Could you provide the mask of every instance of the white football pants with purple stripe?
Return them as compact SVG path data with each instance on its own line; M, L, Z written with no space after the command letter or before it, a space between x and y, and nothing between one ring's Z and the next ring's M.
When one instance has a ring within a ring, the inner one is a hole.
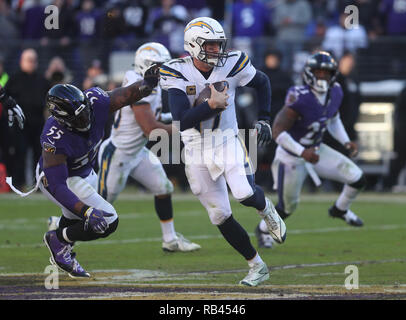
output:
M304 182L308 174L308 171L305 165L306 161L303 158L294 156L285 151L282 147L278 146L276 152L274 160L271 167L274 180L274 188L277 189L279 198L278 207L288 214L294 213L300 200L300 193ZM351 184L357 182L361 177L363 173L361 169L351 160L347 157L339 152L324 144L321 144L318 151L319 159L317 163L312 165L314 170L319 177L347 184Z
M110 224L116 220L118 216L114 207L97 193L97 174L92 170L86 178L84 178L77 176L69 177L66 182L68 187L81 201L87 205L106 212L114 214L112 217L107 217L107 222ZM63 216L69 219L76 220L81 220L78 216L65 207L49 193L43 183L42 178L39 187L40 189L45 196L61 208ZM39 177L39 165L37 165L36 172L36 177L38 181Z

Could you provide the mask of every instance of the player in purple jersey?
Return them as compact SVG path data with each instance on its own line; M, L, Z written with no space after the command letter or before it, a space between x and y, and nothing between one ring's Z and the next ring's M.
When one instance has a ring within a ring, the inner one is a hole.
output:
M118 217L114 207L101 197L97 192L97 176L93 169L93 165L104 134L104 128L110 114L149 95L158 82L158 69L156 65L146 71L144 79L129 86L120 88L107 92L97 87L92 88L83 92L74 86L70 85L56 85L49 90L46 99L46 104L51 114L45 124L40 140L42 147L42 155L37 166L37 182L42 192L62 209L62 214L56 230L48 231L44 236L44 241L51 254L50 261L66 272L72 277L87 277L91 276L79 264L72 250L75 241L88 241L107 237L116 230L118 223Z
M347 157L322 143L323 134L327 129L330 134L347 148L351 157L355 156L357 152L357 145L350 140L340 119L339 110L343 96L341 86L335 81L337 74L337 63L329 53L321 51L310 56L305 66L303 74L304 85L291 87L287 94L284 107L276 116L273 127L273 134L278 146L272 166L272 171L279 198L276 208L280 216L284 219L294 212L299 202L300 194L304 182L308 173L316 185L320 185L320 177L343 183L344 187L336 202L329 210L329 216L342 219L349 225L359 227L363 225L362 220L355 215L349 208L360 191L364 188L366 181L362 171L354 162ZM260 247L272 247L272 238L268 235L265 223L261 221L255 231Z

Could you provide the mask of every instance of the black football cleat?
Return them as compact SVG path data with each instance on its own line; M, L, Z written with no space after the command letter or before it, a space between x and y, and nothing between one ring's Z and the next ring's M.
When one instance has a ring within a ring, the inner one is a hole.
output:
M364 224L362 220L353 212L350 210L345 211L339 210L335 205L331 207L330 207L328 211L329 212L329 216L335 218L339 218L343 220L349 225L356 227L360 227Z

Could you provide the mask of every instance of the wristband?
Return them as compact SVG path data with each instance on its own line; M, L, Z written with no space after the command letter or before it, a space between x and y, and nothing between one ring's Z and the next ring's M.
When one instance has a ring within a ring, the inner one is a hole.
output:
M290 134L285 131L282 131L278 136L275 141L279 145L290 152L298 156L302 156L301 155L305 149L304 147L293 139Z

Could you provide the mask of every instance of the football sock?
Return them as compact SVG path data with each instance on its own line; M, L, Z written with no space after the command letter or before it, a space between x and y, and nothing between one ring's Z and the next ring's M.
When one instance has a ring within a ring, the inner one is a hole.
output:
M169 194L168 196L162 197L155 196L154 199L154 203L156 212L158 216L161 221L165 221L169 220L173 218L173 211L171 197Z
M163 197L154 196L154 203L156 212L160 220L161 229L163 237L163 242L168 242L172 240L176 237L175 228L174 230L173 211L171 198L171 195Z
M254 194L250 197L240 202L242 204L246 206L253 207L260 211L264 209L266 205L265 196L263 191L261 187L257 185L255 185L255 189Z
M59 228L54 231L56 231L56 235L59 241L66 243L71 243L73 242L69 240L71 239L67 239L66 234L66 227L64 228L59 227Z
M344 185L343 189L337 200L335 204L338 209L346 212L349 208L351 204L355 199L358 194L361 190L359 189L354 188L348 185Z
M61 216L58 223L58 227L56 230L56 234L59 241L71 243L74 242L67 238L66 232L66 228L80 222L80 220L74 219L69 219L64 216Z
M219 229L223 236L229 244L243 256L246 260L250 260L254 259L257 253L251 243L248 235L245 229L234 219L232 214L224 223L218 226Z
M169 219L171 220L164 221L160 220L161 229L163 237L163 241L166 242L172 241L172 240L176 238L176 233L174 227L174 223L173 219Z
M261 257L260 257L258 253L257 253L253 259L247 261L250 268L254 266L254 265L259 263L263 263L263 261Z

